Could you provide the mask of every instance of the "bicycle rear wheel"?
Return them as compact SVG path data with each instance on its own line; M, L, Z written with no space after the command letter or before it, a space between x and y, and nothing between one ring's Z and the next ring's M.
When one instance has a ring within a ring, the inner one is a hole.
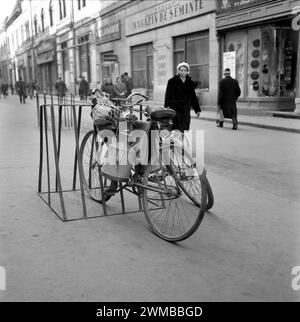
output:
M180 184L180 178L177 171L172 164L167 165L161 164L156 166L149 165L144 174L143 182L144 186L143 193L143 203L145 216L149 225L155 234L166 241L173 242L181 241L191 236L198 228L203 218L205 211L206 200L207 196L205 185L201 181L201 196L202 204L199 208L192 203L184 192Z
M80 147L79 160L79 165L83 173L83 183L84 187L88 194L90 198L97 202L102 203L102 195L100 183L99 173L99 169L96 156L97 156L98 147L99 145L96 139L95 132L92 130L87 133L83 139ZM110 180L104 177L103 178L103 183L104 187L109 186ZM106 197L107 202L111 197Z

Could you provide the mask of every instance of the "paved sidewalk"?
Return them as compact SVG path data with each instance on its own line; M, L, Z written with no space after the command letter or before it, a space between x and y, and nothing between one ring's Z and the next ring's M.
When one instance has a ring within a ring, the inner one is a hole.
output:
M276 113L277 117L273 116L275 112L267 111L262 111L261 115L256 115L259 113L257 112L252 115L244 115L245 111L241 111L240 114L238 109L238 119L239 125L243 125L256 127L268 129L277 130L296 133L300 133L300 118L287 118L285 114L281 117L278 117L281 113ZM209 109L203 108L203 110L201 113L200 119L215 122L216 118L216 111L213 111L210 107ZM75 104L89 104L89 102L81 101L79 97L75 96ZM163 106L163 103L159 102L150 101L149 105L159 106ZM232 122L230 119L225 119L225 126L231 126ZM50 101L50 95L46 95L48 104ZM195 118L193 111L191 111L192 118ZM56 97L53 101L56 102ZM40 102L44 102L41 99Z
M282 118L270 116L262 116L238 115L238 119L239 125L244 125L257 127L275 130L287 131L288 132L300 133L300 119L294 119ZM200 118L206 120L215 122L216 118L216 113L209 111L202 111ZM233 122L229 119L226 119L224 126L231 126ZM192 111L192 117L195 117Z

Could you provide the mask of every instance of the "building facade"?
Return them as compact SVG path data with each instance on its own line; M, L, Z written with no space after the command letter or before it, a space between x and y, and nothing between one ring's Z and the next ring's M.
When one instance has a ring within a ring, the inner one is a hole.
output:
M242 92L239 102L240 106L270 110L282 110L293 111L295 107L295 99L297 95L297 83L299 79L299 32L291 27L294 18L292 14L293 8L300 5L300 1L290 0L250 0L246 1L229 0L217 2L217 28L220 38L220 46L222 70L227 63L233 66L236 78L239 82Z
M215 1L195 0L186 0L184 1L124 1L112 4L101 10L98 25L97 60L97 69L99 73L99 83L108 75L113 79L119 74L127 72L132 76L135 90L142 91L155 101L163 101L167 82L176 72L176 66L179 62L186 61L191 65L191 76L193 80L198 82L202 92L202 105L216 105L216 99L219 56L215 24Z

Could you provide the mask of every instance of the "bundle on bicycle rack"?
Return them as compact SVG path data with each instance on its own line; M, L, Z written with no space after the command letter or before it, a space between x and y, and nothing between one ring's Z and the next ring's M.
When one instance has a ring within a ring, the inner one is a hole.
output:
M92 115L93 121L96 123L94 124L99 126L103 125L105 125L110 122L113 126L117 128L119 118L120 118L121 114L121 110L113 104L113 102L109 100L110 99L103 95L104 96L96 98L94 99L97 100L92 103L96 103L93 108L92 111Z

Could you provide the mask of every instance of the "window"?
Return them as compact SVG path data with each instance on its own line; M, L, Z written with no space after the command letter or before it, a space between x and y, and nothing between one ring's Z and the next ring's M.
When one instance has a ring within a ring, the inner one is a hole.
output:
M49 14L50 26L53 26L53 10L52 1L50 1L49 8Z
M59 9L60 19L61 21L63 16L62 15L62 9L61 0L59 0Z
M63 17L66 17L66 5L65 0L61 0L63 1Z
M153 48L152 43L136 46L131 48L132 72L133 84L135 88L143 88L147 89L147 93L151 95L153 88Z
M43 33L45 29L44 26L44 10L42 7L41 12L41 21L42 31Z
M82 0L82 7L85 7L86 5L86 0Z
M29 21L27 21L25 25L26 31L26 39L29 39Z
M196 33L188 35L181 36L174 38L174 69L176 73L176 66L181 62L186 61L190 66L190 75L193 81L198 81L200 88L205 89L209 89L209 35L207 30L206 32Z
M35 14L34 19L34 27L35 35L39 34L38 33L37 21L37 17Z
M243 87L245 76L245 57L246 53L245 44L245 33L242 29L242 31L237 31L230 33L229 32L226 36L225 43L225 52L231 52L235 51L236 55L236 64L235 79L239 82L241 90L241 97L245 96L244 95L244 85Z
M78 10L82 9L81 8L81 0L77 0L78 4Z
M276 25L266 25L244 30L233 32L228 32L225 37L224 47L224 51L236 51L236 79L239 81L242 93L241 97L255 98L266 97L293 97L296 86L297 57L298 39L297 32L290 29L288 23L283 22Z

